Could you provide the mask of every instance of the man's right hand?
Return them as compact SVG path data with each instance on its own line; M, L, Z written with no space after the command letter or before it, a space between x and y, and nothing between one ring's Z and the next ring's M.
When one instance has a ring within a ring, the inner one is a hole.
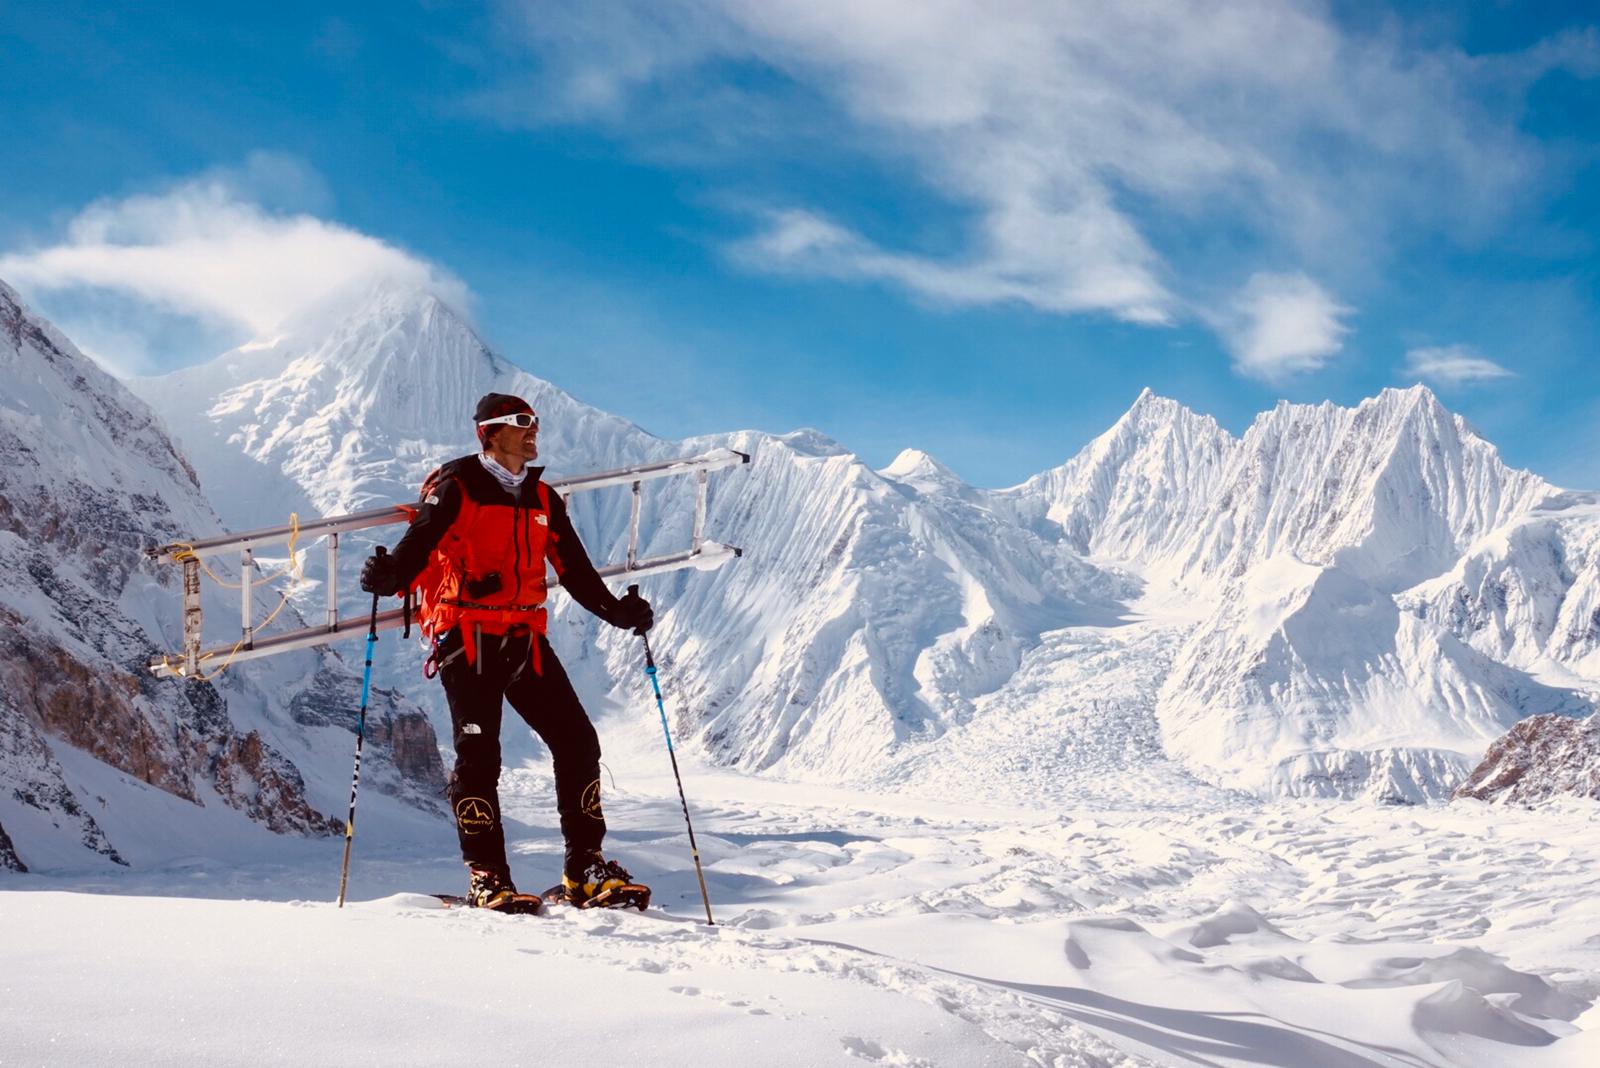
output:
M401 582L395 559L381 549L366 560L361 571L359 583L362 590L368 593L387 596L401 592Z

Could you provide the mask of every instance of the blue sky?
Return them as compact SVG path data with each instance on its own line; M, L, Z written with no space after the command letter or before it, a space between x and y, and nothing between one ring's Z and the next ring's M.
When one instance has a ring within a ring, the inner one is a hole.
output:
M1009 485L1072 454L1150 386L1238 430L1277 400L1354 402L1386 386L1426 381L1519 464L1570 486L1600 487L1600 30L1590 5L1304 3L1270 0L1156 5L798 0L623 0L569 5L503 2L479 6L399 2L379 7L156 5L125 12L69 3L9 5L0 12L0 273L114 368L149 373L196 361L259 333L326 289L380 275L417 280L468 306L486 337L510 358L589 401L668 437L739 428L818 427L878 465L908 445L928 450L977 485Z

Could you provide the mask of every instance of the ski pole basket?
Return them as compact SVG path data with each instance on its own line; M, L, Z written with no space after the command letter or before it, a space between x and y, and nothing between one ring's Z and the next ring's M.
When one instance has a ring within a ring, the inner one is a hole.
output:
M150 550L150 555L182 566L183 648L179 655L153 658L148 666L159 676L201 677L206 661L241 662L366 634L372 621L366 616L341 618L338 603L338 573L340 536L351 532L409 522L415 510L411 506L391 505L355 513L185 543L174 543ZM705 530L710 473L750 463L750 455L729 449L716 449L701 455L550 481L548 485L566 500L576 493L617 486L632 487L626 561L597 568L603 579L619 576L642 577L692 567L710 570L741 554L742 549L706 539ZM253 589L266 581L254 578L257 551L267 546L290 546L291 566L295 566L297 545L320 539L326 543L326 618L322 624L259 637L260 624L253 623ZM639 558L639 529L643 483L680 476L693 476L696 486L695 509L689 546L681 551ZM235 554L239 564L240 637L232 642L206 646L202 637L201 573L212 574L203 561ZM377 613L377 630L397 629L406 619L403 607ZM557 587L560 578L551 574L549 584Z

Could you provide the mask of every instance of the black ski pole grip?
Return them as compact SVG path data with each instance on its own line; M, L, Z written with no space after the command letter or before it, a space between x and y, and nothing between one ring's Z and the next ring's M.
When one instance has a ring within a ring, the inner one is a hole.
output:
M635 597L639 597L639 586L636 584L630 584L627 591L629 596ZM633 633L644 638L646 632L642 629L634 628Z

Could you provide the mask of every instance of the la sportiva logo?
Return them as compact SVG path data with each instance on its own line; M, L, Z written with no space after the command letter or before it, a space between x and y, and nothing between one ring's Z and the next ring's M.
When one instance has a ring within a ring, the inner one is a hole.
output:
M590 818L597 820L603 819L600 800L600 792L601 788L600 779L598 778L586 787L581 797L580 804L581 811Z
M465 834L476 834L487 830L493 825L494 817L493 809L485 800L475 797L466 797L456 804L455 811L458 825Z

